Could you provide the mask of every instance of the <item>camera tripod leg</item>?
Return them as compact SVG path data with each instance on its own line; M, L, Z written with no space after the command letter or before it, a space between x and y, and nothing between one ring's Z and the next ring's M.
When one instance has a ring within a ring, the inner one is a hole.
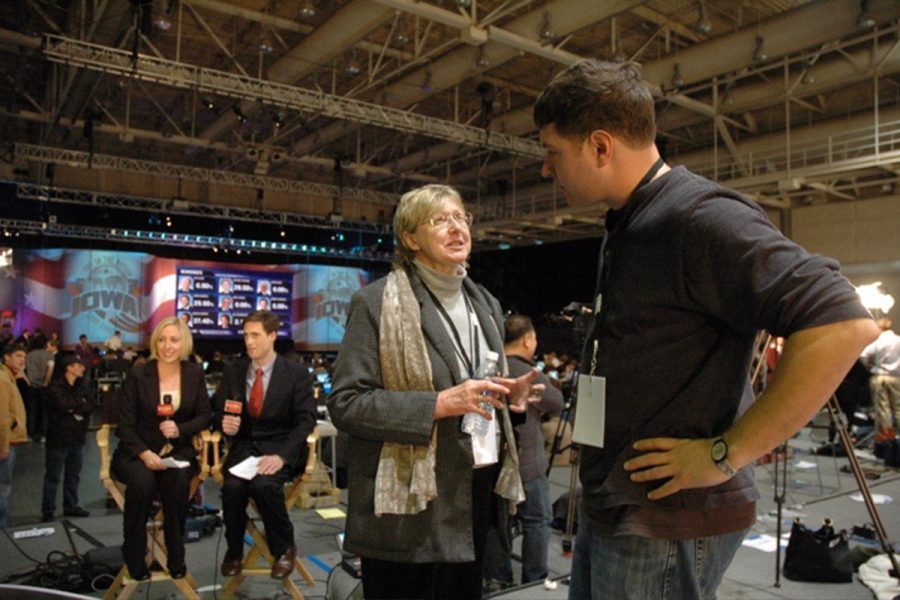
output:
M576 508L576 496L578 477L579 449L577 445L573 443L569 446L570 452L570 461L571 467L569 493L566 523L566 528L562 542L563 556L572 556L572 544L574 524L574 520Z
M900 580L900 571L893 547L887 534L872 497L864 473L854 452L853 445L848 429L841 418L841 410L835 395L831 395L826 405L831 420L837 431L854 475L880 542L882 549L887 555L892 565L894 576Z
M777 508L776 516L777 520L776 527L776 563L774 588L781 587L781 546L783 506L786 500L787 480L787 441L773 451L774 455L774 498ZM781 472L781 482L779 482L779 462L783 461Z

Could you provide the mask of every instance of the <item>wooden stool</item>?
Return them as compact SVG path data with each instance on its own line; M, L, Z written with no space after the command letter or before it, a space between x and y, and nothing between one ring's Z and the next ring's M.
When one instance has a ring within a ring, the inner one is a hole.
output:
M184 578L174 579L167 572L151 572L150 579L142 581L133 580L124 565L104 595L104 600L126 600L131 597L141 584L156 583L164 581L171 581L184 597L190 600L200 600L196 592L197 584L191 574L187 573ZM97 432L96 437L100 453L100 480L121 511L124 511L125 498L124 493L124 484L112 478L110 470L111 456L109 444L111 425L103 424ZM147 524L148 546L153 558L167 570L167 552L161 527L162 519L161 509ZM191 481L189 498L193 496L211 471L208 463L209 431L194 436L193 443L200 456L200 471Z
M230 600L247 577L260 576L270 577L271 567L277 559L269 549L265 535L254 522L253 518L247 518L246 532L255 543L243 560L242 573L228 579L223 589L222 600ZM285 493L285 502L288 512L295 505L302 492L302 482L313 472L316 461L316 443L319 437L316 430L307 437L308 451L307 463L302 475L293 481ZM213 465L211 471L213 478L221 484L225 480L222 472L223 464L217 442L221 437L221 432L216 432L211 435L215 441L212 446ZM289 595L296 600L304 600L304 596L294 581L289 576L281 580L282 585ZM299 559L295 557L294 568L302 577L310 588L315 586L315 580ZM252 498L249 503L258 515L258 510ZM264 562L263 566L258 564L261 558Z

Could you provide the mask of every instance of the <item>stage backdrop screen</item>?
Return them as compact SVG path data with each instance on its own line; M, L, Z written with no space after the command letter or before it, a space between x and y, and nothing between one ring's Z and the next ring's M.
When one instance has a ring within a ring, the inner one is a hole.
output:
M279 337L291 337L291 310L293 274L289 272L255 271L215 267L177 266L176 315L187 322L197 338L238 337L242 335L243 322L247 315L257 310L268 310L276 314L281 320L281 326L278 333Z

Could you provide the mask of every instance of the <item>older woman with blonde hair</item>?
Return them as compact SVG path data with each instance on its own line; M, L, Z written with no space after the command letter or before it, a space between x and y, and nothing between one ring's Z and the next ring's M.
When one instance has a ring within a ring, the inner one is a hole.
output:
M167 570L174 579L185 575L183 532L188 511L190 482L198 467L192 437L208 427L211 419L211 406L201 365L186 361L193 351L192 333L182 320L176 317L169 317L162 320L153 331L150 342L151 361L133 367L119 393L120 420L117 431L119 443L112 462L113 475L126 484L122 552L131 577L137 580L149 579L145 524L150 515L154 499L159 496L163 505L165 541L168 553ZM169 457L190 463L187 468L167 468L162 459Z
M343 343L336 362L334 385L327 404L335 426L348 434L349 503L344 548L361 556L365 598L481 598L481 560L488 528L524 498L508 409L524 412L534 373L517 378L474 379L478 366L492 352L498 354L501 371L505 373L502 312L496 299L466 276L466 267L471 248L471 216L457 191L445 185L427 185L404 194L393 218L397 256L392 273L356 293L352 299ZM461 430L463 416L472 412L492 420L487 432L474 436ZM489 402L494 412L485 409L484 402Z

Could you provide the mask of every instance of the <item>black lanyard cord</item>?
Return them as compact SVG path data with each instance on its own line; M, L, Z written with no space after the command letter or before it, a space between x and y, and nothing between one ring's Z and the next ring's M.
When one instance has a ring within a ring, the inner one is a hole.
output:
M467 353L463 345L459 332L448 313L439 300L429 288L425 284L425 288L435 305L438 311L441 316L449 326L453 335L454 346L454 350L464 364L468 372L470 378L475 377L475 369L480 362L480 345L478 337L478 328L477 324L473 324L472 315L474 311L471 305L469 298L464 289L461 291L466 307L468 326L468 330L470 334L469 345L469 352ZM470 357L475 357L474 365Z

